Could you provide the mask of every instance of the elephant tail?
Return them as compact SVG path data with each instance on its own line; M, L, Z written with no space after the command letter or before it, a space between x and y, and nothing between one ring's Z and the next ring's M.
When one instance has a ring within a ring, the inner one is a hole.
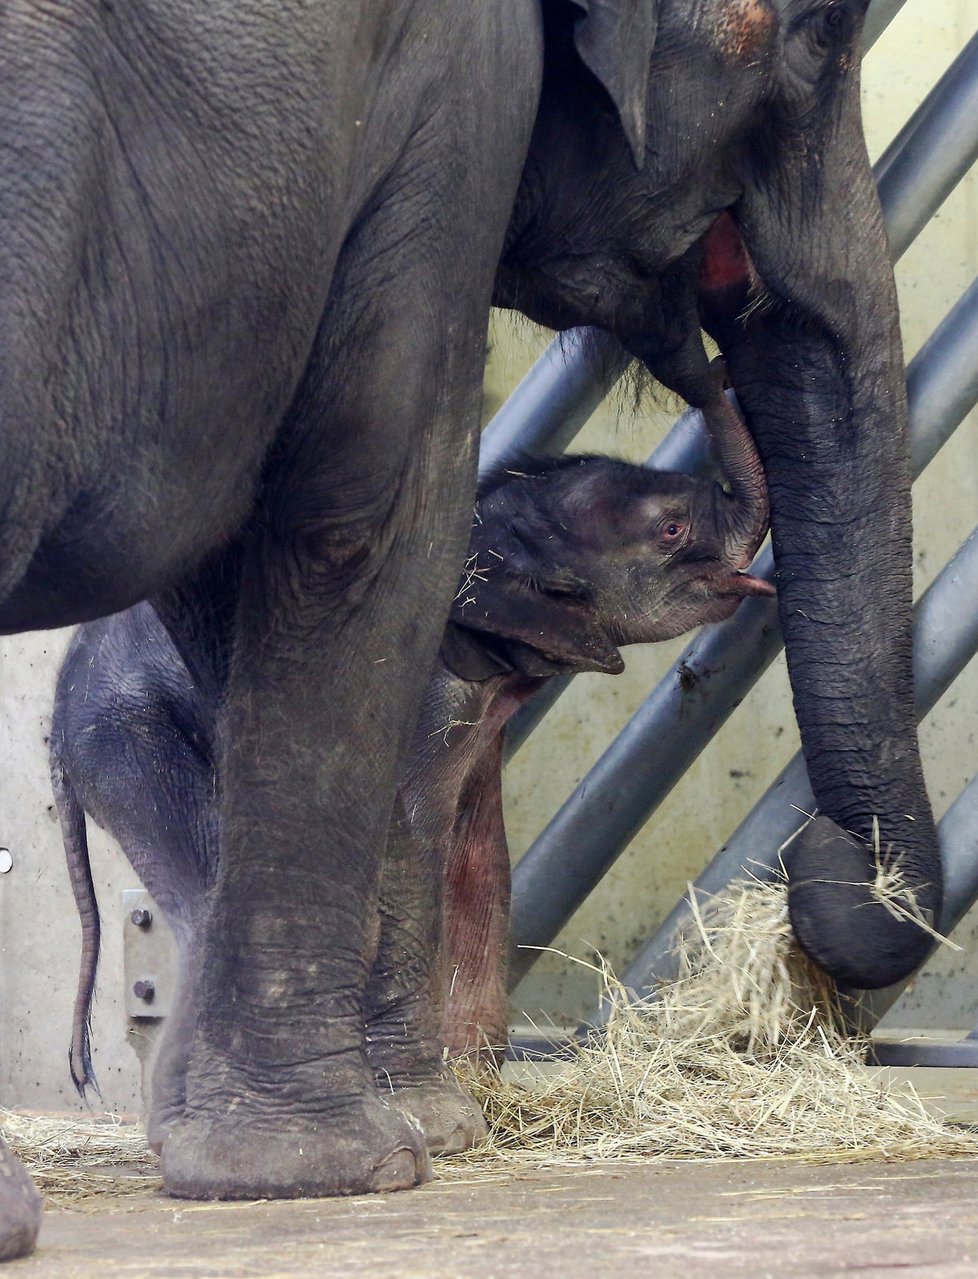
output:
M101 928L97 899L91 867L85 814L58 750L53 748L51 759L52 786L63 838L69 877L81 924L82 946L78 987L73 1011L71 1040L68 1055L71 1078L80 1096L84 1097L89 1086L101 1097L91 1060L91 1016L100 948Z

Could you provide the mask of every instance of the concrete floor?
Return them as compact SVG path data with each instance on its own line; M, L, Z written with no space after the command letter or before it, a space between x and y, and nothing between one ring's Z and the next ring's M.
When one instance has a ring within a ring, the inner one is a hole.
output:
M92 1212L48 1210L36 1256L11 1266L11 1279L169 1276L345 1279L493 1279L529 1275L545 1279L730 1276L771 1277L920 1274L932 1279L972 1279L978 1272L978 1159L813 1167L782 1162L738 1162L617 1166L522 1173L491 1182L438 1181L413 1192L346 1200L207 1205L150 1197Z
M196 1279L380 1279L500 1279L529 1275L541 1279L691 1279L748 1276L752 1279L906 1274L938 1279L978 1277L978 1159L889 1162L876 1159L848 1164L809 1165L788 1161L730 1161L592 1165L566 1169L474 1172L450 1168L437 1180L415 1191L342 1200L214 1204L172 1200L162 1195L155 1172L133 1198L94 1198L73 1209L47 1207L37 1254L3 1271L14 1279L88 1279L192 1276ZM893 1069L897 1079L911 1079L928 1105L963 1125L978 1124L978 1070Z

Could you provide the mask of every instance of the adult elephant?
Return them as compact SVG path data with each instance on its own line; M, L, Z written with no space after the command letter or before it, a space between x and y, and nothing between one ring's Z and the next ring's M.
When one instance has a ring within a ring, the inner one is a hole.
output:
M6 632L89 619L152 596L197 682L222 689L220 871L199 953L199 1013L188 1080L188 1117L164 1145L165 1180L174 1194L232 1196L340 1193L410 1185L427 1174L420 1130L379 1099L364 1046L382 848L402 756L450 600L470 507L482 344L495 267L497 300L558 327L587 322L610 329L663 380L699 405L715 394L698 334L701 310L720 336L769 469L788 638L816 792L828 815L860 831L876 816L931 908L939 891L934 839L913 746L907 636L909 564L905 411L892 279L859 126L856 48L864 0L395 0L372 4L73 0L23 0L0 14L0 377L5 455L0 557L0 625ZM851 927L830 886L795 888L795 916L815 953L852 980L888 980L917 962L916 936L867 909ZM805 843L799 879L869 879L868 859L841 872L834 847ZM869 583L899 633L885 644L863 615ZM736 317L751 288L764 302L743 325Z
M487 318L492 286L534 118L543 56L539 14L532 0L232 0L22 1L0 8L0 626L5 632L75 623L154 597L199 685L224 689L222 719L221 873L200 958L201 1008L189 1085L192 1114L165 1157L167 1185L181 1195L248 1196L346 1193L407 1187L430 1174L421 1126L382 1100L364 1050L363 1002L377 942L380 861L401 761L444 625L470 525ZM0 1256L30 1246L37 1205L9 1175L0 1184Z

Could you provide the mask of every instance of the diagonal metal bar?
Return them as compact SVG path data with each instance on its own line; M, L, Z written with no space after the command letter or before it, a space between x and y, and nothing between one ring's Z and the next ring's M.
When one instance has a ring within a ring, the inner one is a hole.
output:
M978 157L978 33L882 156L875 169L893 259L897 261ZM646 463L651 467L695 473L707 464L708 446L701 413L688 409ZM514 718L507 731L506 758L512 757L569 684L571 679L551 680L540 696L531 700ZM563 399L555 399L551 417L554 432L560 426L559 446L564 448L596 406L598 385L593 367L570 364L564 376L567 385L583 383L591 396L584 403L585 415L575 428ZM533 403L527 434L539 444L546 440L538 426L548 410ZM545 355L547 374L552 374L556 360L563 358L557 339ZM518 418L507 418L507 429L514 440L520 437ZM948 144L934 142L937 128L947 129ZM605 357L613 350L613 339L606 335ZM575 360L577 347L568 347L567 359ZM532 371L513 395L528 386Z
M868 51L880 36L904 5L905 0L873 0L868 10L864 24L862 44L864 54Z
M481 478L514 453L541 451L559 452L566 448L617 381L629 360L616 338L598 329L570 329L554 339L484 429L480 440L479 473Z
M919 720L924 717L978 650L978 611L962 603L978 598L978 532L977 528L919 601L915 611L914 638L915 709ZM815 811L803 756L798 752L696 882L693 889L698 900L721 891L729 883L748 874L760 879L770 878L778 869L780 849L804 821L801 814ZM651 993L660 982L673 979L677 973L675 938L691 921L688 892L634 959L621 980L640 997ZM978 892L978 867L967 864L975 840L969 836L960 850L952 842L961 838L960 828L953 822L942 833L942 852L948 865L944 913L939 925L942 931L952 928L970 904L969 892ZM877 1020L906 984L861 996L863 1015L871 1023Z
M513 871L512 934L516 949L510 974L514 982L523 975L611 865L782 646L774 600L746 600L729 622L702 631L542 832ZM957 303L909 367L908 378L915 465L918 473L949 437L978 396L978 280ZM756 561L753 572L772 578L773 564L769 547Z
M886 211L887 229L894 261L902 255L957 184L963 174L978 160L978 35L977 31L875 166L880 199Z

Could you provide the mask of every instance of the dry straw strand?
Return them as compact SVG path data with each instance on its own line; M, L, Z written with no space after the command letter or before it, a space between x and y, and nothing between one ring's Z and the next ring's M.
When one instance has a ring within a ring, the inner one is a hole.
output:
M680 977L651 998L636 1003L605 961L585 965L599 973L610 1012L606 1032L579 1044L570 1059L539 1068L526 1083L515 1083L457 1062L460 1075L485 1109L490 1126L489 1147L440 1163L469 1170L492 1159L510 1163L561 1164L602 1159L792 1158L823 1162L871 1157L903 1158L978 1153L978 1134L931 1116L912 1088L864 1066L866 1039L852 1035L831 980L807 959L795 944L788 917L786 884L782 876L772 882L753 880L735 884L714 898L701 898L690 887L691 927L677 945ZM896 884L901 909L913 913Z
M111 1116L96 1118L68 1116L28 1115L0 1109L0 1131L15 1155L22 1160L38 1187L49 1201L66 1206L92 1206L98 1199L113 1198L159 1190L160 1186L159 1159L148 1149L145 1132L141 1125Z
M438 1159L439 1175L455 1179L499 1178L501 1170L604 1160L779 1158L821 1163L978 1154L978 1134L931 1116L914 1090L864 1066L866 1040L851 1035L831 981L800 952L793 939L787 912L787 889L783 879L735 884L716 897L700 900L691 887L693 925L678 944L680 977L652 998L637 1003L604 960L583 964L597 975L610 1010L606 1032L579 1044L568 1059L532 1069L530 1082L515 1083L456 1062L457 1072L484 1108L490 1128L488 1144L464 1155ZM47 1196L57 1202L92 1207L110 1197L160 1191L159 1165L138 1125L104 1120L26 1116L0 1110L0 1130ZM901 907L913 911L898 890Z

